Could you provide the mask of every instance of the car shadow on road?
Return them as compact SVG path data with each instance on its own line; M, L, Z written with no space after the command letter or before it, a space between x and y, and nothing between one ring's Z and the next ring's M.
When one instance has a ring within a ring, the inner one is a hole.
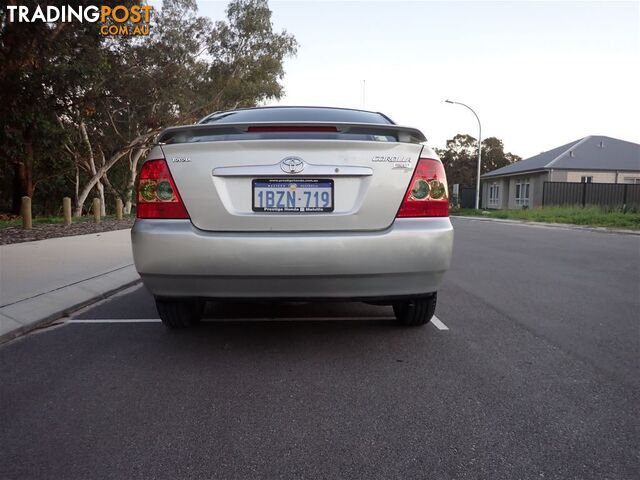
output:
M349 302L334 303L318 302L208 302L203 319L199 324L190 330L168 330L169 334L187 335L191 333L195 335L224 335L246 339L250 337L260 340L268 338L297 337L302 338L309 336L317 341L322 336L341 335L349 331L363 333L367 331L394 330L400 329L394 318L392 308Z
M260 353L276 351L292 352L304 347L306 354L320 354L333 351L348 355L356 351L385 348L408 341L428 342L431 337L437 334L437 330L429 326L421 328L408 328L400 326L394 319L392 307L354 302L207 302L203 320L192 328L182 329L168 329L160 324L152 296L144 288L136 288L86 310L75 317L86 322L74 328L90 328L102 337L103 341L112 336L115 344L119 341L133 342L140 348L153 348L166 353L204 352L208 353L230 351ZM95 322L95 327L87 327Z
M375 318L352 320L327 320L292 318L278 318L270 320L255 320L243 318L223 320L207 319L193 328L178 330L168 329L158 324L153 324L153 333L149 334L152 325L146 325L144 338L139 337L143 350L151 346L165 357L189 364L185 357L194 359L203 355L210 361L220 362L222 366L232 359L246 366L264 362L270 363L289 362L324 362L335 363L339 370L345 366L337 364L348 359L356 363L381 357L392 356L394 362L408 361L407 351L423 352L432 349L428 346L436 342L437 330L428 326L421 328L411 328L403 327L393 320Z
M285 302L255 301L251 302L237 301L228 301L226 302L207 302L204 316L204 320L226 319L260 319L265 320L293 318L297 319L346 320L350 318L357 320L371 319L388 320L394 319L392 307L372 305L358 302Z
M351 319L355 321L370 320L393 320L393 311L391 307L372 305L359 302L283 302L261 301L237 301L217 302L209 301L204 312L204 323L226 320L237 322L253 320L255 321L296 320L342 321ZM91 320L128 320L133 322L137 319L159 319L155 306L153 296L140 285L129 290L116 295L105 301L82 310L73 315L72 319Z

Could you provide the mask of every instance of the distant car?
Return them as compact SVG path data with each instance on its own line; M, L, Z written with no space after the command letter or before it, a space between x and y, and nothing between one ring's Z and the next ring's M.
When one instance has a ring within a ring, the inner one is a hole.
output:
M160 319L169 327L187 327L201 319L206 300L359 301L392 306L398 321L406 325L421 325L430 321L435 311L438 288L452 257L453 230L448 215L448 189L443 165L418 129L399 126L380 112L317 107L262 107L212 113L197 124L165 129L141 169L137 201L137 219L131 233L135 264L145 286L154 294Z

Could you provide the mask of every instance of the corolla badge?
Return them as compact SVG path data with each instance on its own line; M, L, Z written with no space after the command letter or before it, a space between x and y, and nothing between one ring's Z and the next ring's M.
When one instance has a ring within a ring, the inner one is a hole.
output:
M283 159L280 163L280 167L283 172L291 174L298 173L302 171L305 166L304 161L299 157L294 156L290 156Z

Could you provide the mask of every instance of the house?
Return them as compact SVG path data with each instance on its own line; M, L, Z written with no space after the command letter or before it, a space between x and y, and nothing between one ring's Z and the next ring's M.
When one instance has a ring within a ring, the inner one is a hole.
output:
M481 176L482 194L481 204L483 208L496 209L512 209L526 206L537 207L542 205L544 182L627 183L640 184L640 145L635 143L604 136L588 136L575 141L487 173Z

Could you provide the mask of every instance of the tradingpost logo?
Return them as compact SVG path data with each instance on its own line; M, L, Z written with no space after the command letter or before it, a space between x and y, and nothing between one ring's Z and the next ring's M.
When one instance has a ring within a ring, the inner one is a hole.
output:
M102 5L50 5L42 6L38 4L34 7L25 5L7 5L8 22L27 23L38 22L53 23L57 22L70 23L76 22L83 23L99 23L99 33L104 36L112 36L116 35L131 36L148 35L151 15L153 7L145 4L129 6L118 4L114 6Z

